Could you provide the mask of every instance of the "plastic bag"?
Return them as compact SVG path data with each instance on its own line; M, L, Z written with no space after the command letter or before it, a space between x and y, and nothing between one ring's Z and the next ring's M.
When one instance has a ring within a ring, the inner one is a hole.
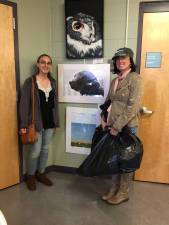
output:
M143 154L143 145L140 139L134 134L129 131L123 131L120 136L119 140L120 152L119 164L119 168L121 172L132 172L139 168L140 168L141 163Z
M103 132L99 131L100 136L101 140L98 140L98 136L93 143L92 148L92 152L84 161L80 166L77 171L80 174L84 176L93 176L105 174L107 175L110 174L129 172L132 172L139 168L141 163L143 152L143 146L141 142L137 136L133 134L127 129L123 129L123 131L117 136L113 136L108 132Z
M113 159L113 155L118 155L118 152L116 147L115 142L116 137L112 136L109 132L105 132L99 142L94 146L92 151L90 155L87 156L87 157L78 169L77 172L82 175L85 176L94 176L103 174L107 174L111 171L108 171L109 168L107 162ZM111 162L111 167L112 169L112 166L115 173L115 169L118 169L118 165L116 165L118 161L116 159L113 166Z
M100 125L97 127L96 128L92 138L91 151L91 153L97 144L101 139L107 132L103 131L102 126Z

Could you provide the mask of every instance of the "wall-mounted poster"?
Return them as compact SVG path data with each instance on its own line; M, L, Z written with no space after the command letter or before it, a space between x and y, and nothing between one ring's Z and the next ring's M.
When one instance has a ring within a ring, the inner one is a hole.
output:
M59 64L58 67L58 81L59 101L62 102L86 103L103 103L103 102L107 96L108 90L109 90L110 80L110 65L108 64Z
M91 149L92 136L93 136L95 129L98 125L100 121L100 119L99 110L95 108L85 108L71 107L67 107L66 110L66 152L81 154L89 154Z
M103 0L65 0L65 10L66 32L66 52L67 58L74 59L98 58L103 58L103 5Z

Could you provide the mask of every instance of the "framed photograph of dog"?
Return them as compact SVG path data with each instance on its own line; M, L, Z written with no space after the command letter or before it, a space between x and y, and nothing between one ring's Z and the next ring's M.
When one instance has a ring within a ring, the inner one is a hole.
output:
M89 154L91 150L91 147L92 139L95 129L100 123L100 114L98 109L96 108L91 108L71 107L67 107L66 110L66 152L80 154Z
M92 4L90 0L65 0L65 12L66 34L66 54L67 58L74 59L100 58L103 58L103 20L104 0L92 0Z
M103 103L108 93L110 82L110 65L108 64L58 64L58 90L59 102L63 102L84 103Z

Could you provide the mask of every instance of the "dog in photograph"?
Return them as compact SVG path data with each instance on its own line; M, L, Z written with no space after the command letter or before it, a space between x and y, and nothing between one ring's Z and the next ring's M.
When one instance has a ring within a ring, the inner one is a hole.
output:
M80 92L81 95L100 95L104 96L104 91L94 74L89 71L82 71L74 75L74 79L71 81L69 83L72 89L76 91Z
M102 43L101 34L100 30L99 25L93 17L89 15L82 13L77 13L77 14L73 16L67 17L66 21L67 29L67 53L70 58L97 58L102 57Z

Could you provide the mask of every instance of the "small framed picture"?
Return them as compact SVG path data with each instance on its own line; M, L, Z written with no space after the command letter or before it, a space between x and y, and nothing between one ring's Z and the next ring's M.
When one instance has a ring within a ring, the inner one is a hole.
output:
M96 108L89 108L71 107L67 107L66 110L66 152L80 154L89 154L91 150L91 147L92 139L95 129L100 123L100 119L99 110Z
M110 65L108 64L59 64L58 67L58 88L59 102L63 102L84 103L103 103L108 93L110 82Z

